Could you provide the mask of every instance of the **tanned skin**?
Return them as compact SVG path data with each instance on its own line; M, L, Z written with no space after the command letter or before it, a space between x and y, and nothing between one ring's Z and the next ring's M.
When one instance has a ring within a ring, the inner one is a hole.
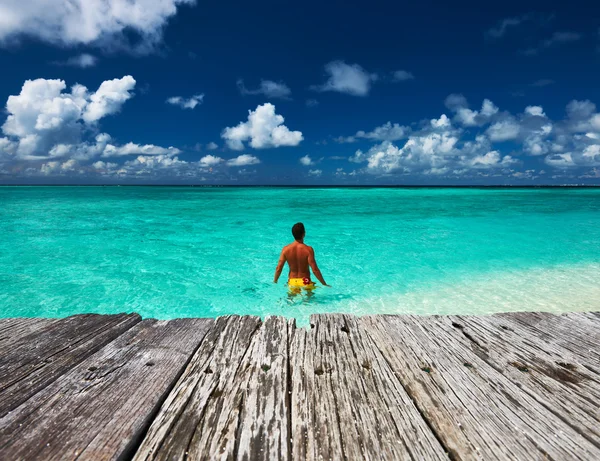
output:
M313 248L303 243L304 235L303 237L284 247L281 253L274 277L274 283L277 283L286 262L288 263L290 271L288 279L293 278L310 278L310 268L315 276L324 286L328 286L323 277L317 265L314 254Z

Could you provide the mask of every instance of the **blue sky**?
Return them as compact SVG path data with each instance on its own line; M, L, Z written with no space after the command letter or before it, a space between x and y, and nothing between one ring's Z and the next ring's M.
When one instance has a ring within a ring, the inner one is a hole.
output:
M190 0L95 0L61 1L50 10L41 1L0 0L0 99L5 109L0 117L0 183L165 184L597 184L600 177L600 38L600 8L587 3L505 2L481 7L481 3L401 2L202 2Z

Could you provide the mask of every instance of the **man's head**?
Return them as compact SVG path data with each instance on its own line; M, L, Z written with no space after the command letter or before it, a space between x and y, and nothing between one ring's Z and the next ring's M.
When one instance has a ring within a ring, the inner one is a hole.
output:
M301 240L304 238L305 234L305 229L303 223L296 223L292 228L292 233L296 241L297 240Z

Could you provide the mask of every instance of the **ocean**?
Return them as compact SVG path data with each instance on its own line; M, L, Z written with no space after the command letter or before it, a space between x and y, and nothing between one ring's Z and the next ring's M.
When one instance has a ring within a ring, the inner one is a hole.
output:
M0 187L0 317L28 316L61 317L81 313L139 312L142 316L163 319L182 317L214 317L227 314L280 315L297 318L299 326L307 323L311 313L342 312L357 314L478 314L524 310L560 312L600 309L600 189L568 188L405 188L131 187ZM291 226L300 221L306 225L306 243L314 247L317 261L330 288L317 288L311 296L292 296L286 288L287 267L277 285L272 279L281 248L292 241Z

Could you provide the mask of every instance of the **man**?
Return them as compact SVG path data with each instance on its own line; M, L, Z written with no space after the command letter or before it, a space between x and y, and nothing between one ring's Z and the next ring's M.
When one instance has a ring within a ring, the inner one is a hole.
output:
M305 235L305 229L303 223L296 223L292 228L292 233L296 241L284 247L281 253L274 277L274 283L277 283L286 262L287 261L290 271L289 273L288 284L294 293L299 293L301 288L311 290L315 288L314 282L311 282L309 266L316 277L324 286L329 286L324 280L315 260L313 248L303 243Z

